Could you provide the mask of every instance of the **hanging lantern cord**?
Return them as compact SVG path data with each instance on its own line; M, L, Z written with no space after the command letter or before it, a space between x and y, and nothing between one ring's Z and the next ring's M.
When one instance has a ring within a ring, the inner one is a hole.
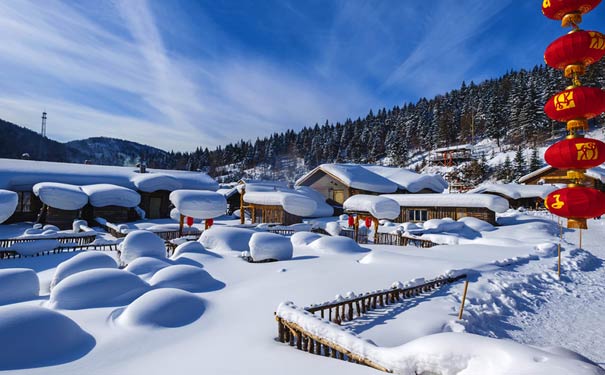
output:
M578 12L573 12L575 13L569 13L564 16L563 17L561 21L561 26L564 27L571 26L573 30L573 31L578 30L579 30L579 25L582 21L582 14Z

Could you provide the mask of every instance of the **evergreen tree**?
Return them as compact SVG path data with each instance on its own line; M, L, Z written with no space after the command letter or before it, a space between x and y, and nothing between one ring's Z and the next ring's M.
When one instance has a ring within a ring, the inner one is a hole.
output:
M523 148L519 147L516 152L515 155L513 162L513 179L515 180L525 175L526 173L526 164L522 149Z
M533 147L529 162L529 171L530 173L535 171L541 168L542 164L542 161L540 160L537 147Z

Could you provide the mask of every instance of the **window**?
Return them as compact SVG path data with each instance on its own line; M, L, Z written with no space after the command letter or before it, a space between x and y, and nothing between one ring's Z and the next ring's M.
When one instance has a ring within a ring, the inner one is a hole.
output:
M423 222L428 220L428 211L425 209L418 209L414 210L408 210L408 221L413 222Z
M23 191L24 192L18 192L18 203L17 207L16 212L31 212L31 192L27 192Z

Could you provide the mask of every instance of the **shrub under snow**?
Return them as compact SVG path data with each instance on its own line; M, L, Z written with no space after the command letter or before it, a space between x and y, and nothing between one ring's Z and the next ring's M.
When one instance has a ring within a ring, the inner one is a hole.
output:
M39 296L39 280L37 275L32 269L24 268L11 268L9 269L0 269L0 305L34 299Z
M144 230L136 230L127 234L124 240L121 244L121 260L127 264L135 260L136 258L146 256L161 259L166 259L166 248L163 240L152 232Z
M156 272L150 280L150 284L155 288L176 288L186 290L192 292L204 292L222 289L225 284L215 279L207 272L201 268L190 265L179 264L164 268Z
M203 313L205 309L205 303L201 298L189 292L178 289L170 288L162 288L149 291L138 298L129 305L124 310L117 319L118 324L133 326L168 327L180 327L191 323L199 318Z
M68 277L55 286L51 292L49 301L49 305L54 308L63 309L80 309L98 307L119 306L128 304L144 293L149 290L149 285L139 277L127 271L107 268L108 269L97 269L89 270L77 273Z
M117 268L118 266L117 262L109 255L101 252L92 251L88 252L84 252L80 253L68 260L63 262L57 267L50 285L51 289L55 287L59 282L69 276L86 270L102 268Z
M79 325L69 318L53 310L37 306L6 306L0 308L0 341L3 345L0 351L0 371L29 368L54 365L71 361L83 356L91 350L95 344L94 338L82 329Z
M254 261L272 260L287 260L292 258L293 254L293 247L289 238L278 234L270 233L254 233L249 241L250 254Z

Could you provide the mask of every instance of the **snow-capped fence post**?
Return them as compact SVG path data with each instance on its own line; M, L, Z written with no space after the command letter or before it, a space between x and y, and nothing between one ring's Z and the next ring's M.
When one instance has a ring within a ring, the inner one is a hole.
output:
M182 237L183 233L184 221L184 215L182 214L180 214L179 221L179 237Z
M463 295L461 303L460 312L459 310L458 320L461 320L462 318L465 302L466 297L469 283L469 281L470 280L466 279L464 288Z

